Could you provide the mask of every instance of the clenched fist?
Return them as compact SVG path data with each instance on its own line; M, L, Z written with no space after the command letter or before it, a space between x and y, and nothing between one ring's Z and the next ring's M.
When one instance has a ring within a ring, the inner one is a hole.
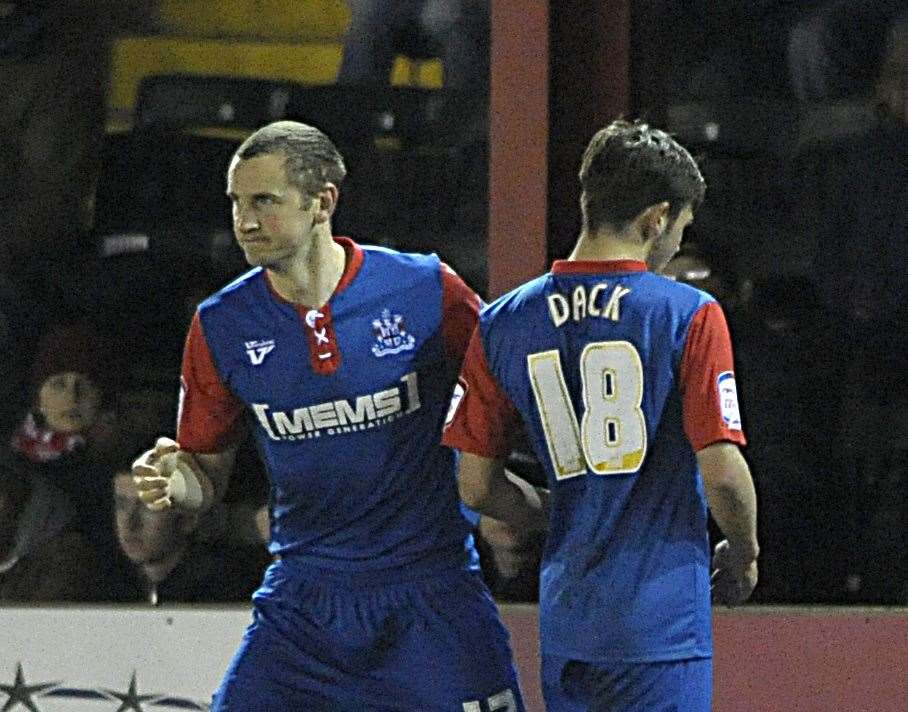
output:
M151 511L158 511L175 506L191 511L200 510L205 501L211 502L212 488L210 481L191 454L180 450L179 444L169 438L161 437L156 442L155 446L141 455L132 465L132 474L140 499Z
M727 540L722 540L715 547L712 562L713 573L711 579L712 598L714 602L731 607L747 600L757 584L758 576L757 560L749 552L744 555L734 550Z

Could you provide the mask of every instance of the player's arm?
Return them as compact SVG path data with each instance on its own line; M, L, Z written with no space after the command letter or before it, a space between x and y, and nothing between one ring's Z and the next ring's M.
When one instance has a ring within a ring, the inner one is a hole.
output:
M461 499L467 506L481 514L503 522L524 534L545 529L547 525L547 491L533 486L515 474L505 469L505 459L487 457L463 451L461 456L458 486Z
M442 264L443 306L443 323L446 360L449 368L454 375L460 372L464 364L465 355L469 348L478 322L478 317L482 302L478 295L446 264ZM485 532L494 531L496 541L508 541L512 547L525 538L525 530L511 531L507 522L477 508L473 510L484 515L485 523L480 522L480 530ZM473 495L464 490L465 482L461 477L459 484L461 498L468 507ZM533 488L529 484L511 473L507 473L507 478L521 488ZM536 498L543 497L548 493L541 489ZM455 395L455 404L459 401L460 395ZM491 523L488 519L500 520ZM463 456L471 455L467 450ZM459 385L461 392L464 386Z
M533 531L545 528L547 523L547 492L534 487L518 476L504 469L511 448L510 435L516 430L517 414L510 400L490 371L486 359L480 330L475 328L467 348L462 373L455 390L443 437L444 443L461 451L458 485L461 498L467 506L483 515L499 520L514 529L515 536L525 537Z
M730 442L718 442L702 449L696 454L710 510L714 519L727 539L730 549L742 563L748 563L757 559L759 552L757 536L757 507L755 487L749 468L738 446Z
M464 359L472 334L477 325L479 312L483 304L479 296L447 265L442 262L441 269L443 312L442 323L445 358L448 370L452 378L456 378L461 371Z
M738 446L729 442L719 442L696 452L709 507L713 517L726 538L717 545L713 558L714 573L712 578L713 598L721 604L734 605L745 601L754 589L758 579L757 560L760 552L757 537L757 505L754 484L747 464Z
M176 506L193 511L204 511L221 499L227 488L234 465L242 404L223 384L207 345L198 313L196 313L187 337L181 376L181 401L178 416L177 441L159 437L154 447L142 454L133 464L133 474L140 498L153 510Z
M759 552L757 529L757 504L753 479L739 446L746 444L737 399L730 337L724 316L718 303L712 302L702 306L691 322L680 369L685 432L695 451L709 507L716 522L727 539L719 543L714 554L713 594L716 601L730 605L742 602L750 595L757 582L757 559Z

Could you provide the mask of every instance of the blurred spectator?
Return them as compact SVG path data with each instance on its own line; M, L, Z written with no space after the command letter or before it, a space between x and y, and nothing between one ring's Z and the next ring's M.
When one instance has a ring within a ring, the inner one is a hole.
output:
M25 0L0 3L0 147L0 208L4 217L0 241L6 245L17 272L31 267L36 278L47 277L34 267L43 258L74 252L69 248L80 228L90 219L90 191L97 173L98 148L105 122L105 98L111 37L122 28L138 28L149 24L155 3L142 0Z
M24 419L12 437L12 447L31 462L40 464L49 463L80 449L98 449L106 446L112 434L108 405L115 389L118 370L114 344L100 334L93 333L87 323L55 326L41 338L31 369L32 404Z
M787 49L787 57L793 90L796 97L802 101L817 101L830 98L830 83L836 78L833 74L831 60L825 46L826 24L831 7L827 5L807 14L796 22L790 31Z
M157 374L161 369L142 362L131 348L129 358L132 371L121 387L117 389L115 407L115 446L111 448L110 460L114 462L129 462L148 443L161 435L175 437L176 416L180 382L167 379L170 374ZM237 453L236 472L243 475L232 478L222 500L211 508L193 530L195 539L206 542L218 542L225 538L241 543L267 543L267 509L262 510L268 491L268 479L252 439L246 439L241 443ZM265 534L259 535L257 516L264 516Z
M103 557L116 548L112 524L111 483L107 461L115 436L112 412L108 407L119 370L115 357L115 345L81 325L58 326L42 337L32 368L32 405L13 434L9 443L19 468L31 478L44 477L65 494L77 515L73 525L84 535Z
M729 264L721 265L720 261L694 242L685 242L679 251L662 271L663 275L676 281L691 285L706 292L715 298L729 314L735 311L740 301L739 289L747 290L750 286L738 284L735 271Z
M223 602L248 600L259 584L270 557L262 543L245 544L235 541L201 542L194 534L197 522L193 515L173 509L152 513L139 499L129 469L125 468L115 476L116 528L121 550L130 563L119 586L118 601L146 600L153 605L172 602Z
M833 0L803 15L793 26L788 37L787 56L792 86L796 97L802 101L814 102L840 99L862 94L864 89L874 80L884 49L883 43L879 41L900 4L900 0Z
M488 0L349 0L352 18L345 39L342 62L337 79L340 84L384 85L388 83L395 56L399 54L416 59L440 57L443 63L445 86L456 89L468 89L480 92L487 87L489 76Z
M796 16L820 4L823 0L799 0L795 2L783 2L779 0L726 0L718 4L712 0L634 0L633 7L631 72L638 110L647 113L668 103L751 97L788 97L786 50L787 33Z
M893 128L905 131L908 126L908 12L904 12L895 18L889 27L886 38L886 50L881 60L874 84L874 96L884 119L890 121Z
M75 513L66 496L45 476L24 471L7 451L0 451L0 601L86 601L103 599L106 585L99 563L99 557L84 535L73 527Z
M397 249L438 253L456 269L471 286L482 292L487 279L483 248L488 221L488 125L490 66L490 0L350 0L351 21L346 34L337 84L349 89L348 114L359 117L343 130L337 127L339 145L348 159L347 197L335 221L343 234L355 235L366 230L382 236L382 242ZM397 54L415 61L439 57L444 71L441 91L416 88L389 89L392 67ZM386 133L399 139L376 141Z
M350 0L351 22L345 37L342 61L337 80L338 84L366 86L384 86L388 84L395 56L400 54L413 59L441 58L443 66L443 81L445 89L450 90L447 105L438 110L444 112L456 112L463 129L461 140L484 138L487 131L487 101L490 67L489 0Z
M829 412L838 412L839 422L830 461L838 464L838 503L844 511L838 529L850 534L839 539L838 588L832 594L860 602L893 603L900 599L908 575L906 558L908 529L908 397L908 306L903 297L902 273L908 263L908 113L908 14L903 14L891 24L885 36L885 53L876 70L870 102L876 107L879 119L860 135L799 158L802 164L818 166L810 175L826 172L836 179L819 184L805 183L800 193L802 200L815 203L818 225L815 271L836 341L835 357L836 377L827 381L826 394ZM829 156L841 157L838 162L826 162Z

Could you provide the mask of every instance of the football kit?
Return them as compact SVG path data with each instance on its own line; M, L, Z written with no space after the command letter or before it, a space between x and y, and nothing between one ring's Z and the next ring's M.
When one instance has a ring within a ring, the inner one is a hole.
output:
M254 618L215 698L214 710L475 710L488 711L491 698L500 710L523 710L506 632L480 576L469 523L460 507L455 478L456 453L439 443L453 384L480 304L476 295L435 256L405 254L334 238L347 252L347 267L331 299L318 309L286 302L271 288L266 271L254 268L201 304L190 329L184 356L178 442L187 452L220 452L238 440L245 425L251 430L271 481L271 551L276 557L254 599Z
M540 575L540 623L544 692L550 709L662 709L658 700L672 696L666 685L683 684L689 688L685 710L709 710L710 660L712 654L707 503L694 452L720 440L745 444L737 402L730 340L721 307L706 293L646 271L645 263L634 261L594 262L558 261L551 272L512 291L484 308L468 350L454 399L456 409L443 439L448 445L488 458L506 458L517 419L522 419L551 488L550 525ZM672 661L684 661L683 670L666 668Z

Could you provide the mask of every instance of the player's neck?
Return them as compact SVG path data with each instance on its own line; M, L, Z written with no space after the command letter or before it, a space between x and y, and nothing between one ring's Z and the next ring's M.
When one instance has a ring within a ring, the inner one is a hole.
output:
M641 240L634 240L631 236L600 230L594 236L586 232L582 232L568 260L573 261L608 261L625 260L646 261L647 255L647 247Z
M342 246L334 241L329 229L315 236L309 249L305 254L279 267L269 267L268 272L271 285L282 298L290 302L316 308L323 306L331 297L342 277L346 266L346 252Z

